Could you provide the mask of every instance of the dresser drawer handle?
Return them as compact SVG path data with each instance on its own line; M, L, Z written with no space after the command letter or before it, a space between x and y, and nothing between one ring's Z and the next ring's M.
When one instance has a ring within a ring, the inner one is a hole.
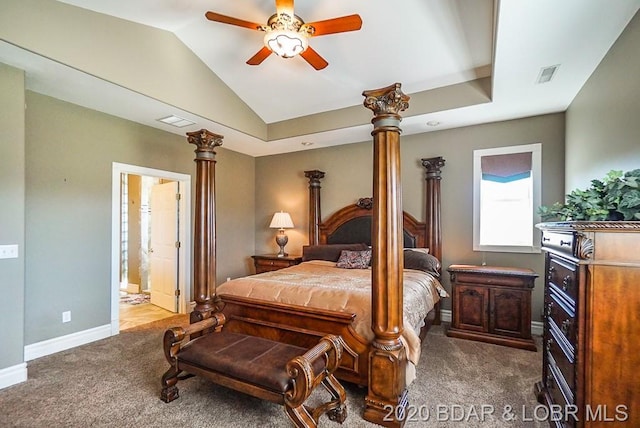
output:
M554 342L553 338L551 338L547 340L546 344L546 348L547 352L551 352L551 347Z
M560 329L565 336L567 336L570 326L571 328L572 323L572 319L567 319L562 322Z
M548 304L547 302L547 317L551 317L551 312L553 308L554 304L553 302L549 302Z
M555 386L553 376L550 372L549 374L548 372L546 381L547 385L546 385L548 389L553 389Z
M571 241L566 241L560 240L560 246L571 246Z
M548 270L547 280L550 281L553 279L553 276L556 270L554 266L550 266Z
M567 290L571 284L572 280L572 276L568 275L564 277L562 283L562 287L563 291L567 291Z
M547 242L551 240L550 238L544 237L542 239L543 242Z

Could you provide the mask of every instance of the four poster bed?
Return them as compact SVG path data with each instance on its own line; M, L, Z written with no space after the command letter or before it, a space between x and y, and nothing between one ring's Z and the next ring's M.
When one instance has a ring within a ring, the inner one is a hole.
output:
M309 245L304 248L302 263L294 267L233 280L215 287L215 147L220 145L222 137L204 130L189 134L189 142L197 145L196 207L194 261L194 283L196 306L191 316L192 325L214 318L223 322L209 322L206 328L268 339L275 342L311 349L327 334L341 336L342 354L335 376L340 379L368 387L364 418L384 426L402 426L404 411L407 405L406 388L413 378L420 350L420 342L431 324L440 322L440 296L447 295L438 281L441 260L440 191L441 169L445 161L440 157L421 159L426 171L425 223L420 222L401 209L399 138L399 112L408 107L408 97L401 92L399 83L379 90L364 92L366 106L374 111L374 195L339 210L322 222L320 204L320 182L325 172L314 170L304 172L309 181ZM165 343L165 352L172 367L163 378L163 392L175 386L180 370L176 363L180 356L176 343ZM371 262L356 269L343 269L338 267L346 254L358 258L368 252ZM418 264L414 267L416 253L425 254ZM430 257L430 265L425 270L424 257Z

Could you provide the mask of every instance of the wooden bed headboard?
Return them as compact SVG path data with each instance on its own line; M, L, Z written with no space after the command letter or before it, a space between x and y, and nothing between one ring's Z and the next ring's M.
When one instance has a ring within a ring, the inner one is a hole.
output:
M342 208L319 225L319 244L364 243L370 246L372 245L371 233L372 229L372 198L360 198L355 204ZM415 218L406 212L403 212L403 227L404 233L403 240L405 248L426 247L426 225L417 221Z
M339 210L322 222L320 204L321 193L320 179L326 175L323 171L315 170L305 171L305 175L309 180L309 245L323 244L364 243L372 245L372 214L373 199L369 197L360 199L354 204L349 205ZM425 222L420 222L403 210L403 244L405 248L417 247L421 248L428 247L431 254L440 260L442 255L440 192L441 169L446 161L441 157L420 159L426 170L426 196L425 203L426 209Z

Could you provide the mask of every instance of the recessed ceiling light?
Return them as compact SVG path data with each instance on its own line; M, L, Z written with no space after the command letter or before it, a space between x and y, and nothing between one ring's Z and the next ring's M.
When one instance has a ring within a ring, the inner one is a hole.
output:
M173 115L162 118L156 120L180 128L192 125L196 122L194 122L186 119Z
M304 141L300 143L304 146L310 146L314 144L313 142L305 141Z
M437 126L441 124L441 122L434 120L430 121L429 120L426 124L433 127Z
M540 72L536 81L536 83L546 83L550 81L551 81L560 65L558 64L556 65L541 68Z

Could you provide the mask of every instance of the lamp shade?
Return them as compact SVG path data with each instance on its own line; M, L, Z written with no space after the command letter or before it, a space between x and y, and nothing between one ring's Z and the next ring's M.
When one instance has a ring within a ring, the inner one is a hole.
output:
M272 228L279 229L291 228L295 227L289 214L281 211L274 214L271 222L269 227Z

